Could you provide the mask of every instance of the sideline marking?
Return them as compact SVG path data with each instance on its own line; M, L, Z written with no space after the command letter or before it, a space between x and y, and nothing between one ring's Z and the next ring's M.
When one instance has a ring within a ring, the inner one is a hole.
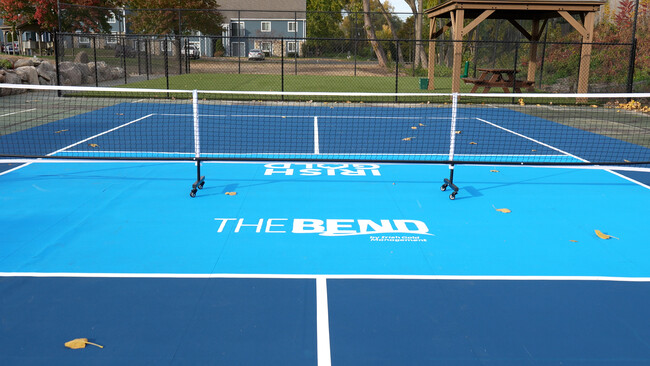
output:
M331 366L330 334L329 331L329 316L327 292L327 277L323 276L318 276L316 279L316 285L317 321L317 366Z

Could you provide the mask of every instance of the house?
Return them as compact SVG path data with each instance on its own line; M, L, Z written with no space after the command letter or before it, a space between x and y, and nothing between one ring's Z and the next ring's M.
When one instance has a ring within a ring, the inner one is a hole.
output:
M306 0L278 0L270 1L248 0L220 0L218 9L224 17L223 44L226 56L246 56L251 49L260 49L269 56L280 56L284 51L284 55L300 55L300 46L306 37Z

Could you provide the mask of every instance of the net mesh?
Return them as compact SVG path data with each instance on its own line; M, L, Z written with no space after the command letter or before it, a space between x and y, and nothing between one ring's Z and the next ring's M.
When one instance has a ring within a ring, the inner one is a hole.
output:
M464 163L534 165L555 164L593 165L597 164L647 166L650 162L650 109L646 103L650 94L589 95L531 94L416 94L235 92L66 87L23 86L0 84L0 155L4 158L37 158L195 160L280 160L395 162Z

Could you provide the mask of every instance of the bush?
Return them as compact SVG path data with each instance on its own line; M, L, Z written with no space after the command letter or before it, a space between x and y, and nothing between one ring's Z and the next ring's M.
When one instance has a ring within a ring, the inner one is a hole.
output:
M0 59L0 68L8 69L12 69L13 68L13 64L10 60L4 59Z

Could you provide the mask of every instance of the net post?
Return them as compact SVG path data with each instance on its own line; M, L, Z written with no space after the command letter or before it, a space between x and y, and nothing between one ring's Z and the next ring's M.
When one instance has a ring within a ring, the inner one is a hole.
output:
M444 179L444 183L441 187L441 191L446 191L447 187L451 187L453 191L449 196L450 200L454 200L459 190L457 186L453 183L454 171L454 163L453 165L455 150L456 128L457 121L457 117L458 103L459 94L455 92L452 95L451 127L450 128L450 140L449 155L448 159L450 163L449 166L450 170L450 174L448 179Z
M192 187L190 195L191 197L195 197L198 189L202 189L204 185L205 181L205 177L201 175L200 132L199 133L200 122L199 115L198 94L198 90L194 89L192 92L193 122L194 148L194 159L197 169L197 178Z

